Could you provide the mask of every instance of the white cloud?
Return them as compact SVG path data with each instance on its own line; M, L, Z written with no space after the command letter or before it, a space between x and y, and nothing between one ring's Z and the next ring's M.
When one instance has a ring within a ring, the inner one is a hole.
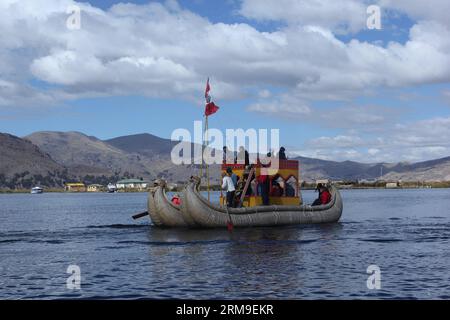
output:
M333 1L323 0L267 0L263 1L257 0L244 0L240 12L245 17L258 20L268 20L285 21L290 24L319 26L331 29L336 29L340 32L355 32L365 28L367 16L366 12L367 6L362 1L350 0Z
M262 101L251 104L247 107L248 111L256 112L269 115L278 114L279 117L294 119L298 118L302 119L307 115L311 114L311 108L307 105L301 100L286 94L284 95L279 95L276 99L272 100L263 99Z
M385 19L386 10L394 10L400 13L406 13L412 20L419 21L425 20L438 22L444 25L450 26L450 21L448 18L448 12L450 12L450 2L447 0L430 0L426 1L398 0L377 0L373 1L365 0L342 0L338 1L318 0L244 0L240 10L240 14L250 19L260 20L283 21L292 25L309 25L320 26L332 30L336 33L349 32L356 32L366 28L366 23L368 16L367 11L368 5L378 5L382 10L382 20Z
M382 7L393 9L403 12L409 15L412 19L417 20L433 20L445 25L450 26L450 21L448 17L448 13L450 12L450 2L447 0L432 0L422 1L400 0L380 0L379 3Z
M450 154L450 118L440 117L413 122L406 124L398 124L389 130L386 130L383 135L376 136L372 135L361 137L356 132L351 136L346 135L330 136L325 136L307 141L303 150L297 151L297 154L312 156L325 159L340 160L350 160L373 163L376 162L392 162L407 161L414 162L446 157Z
M316 149L321 149L342 148L351 148L360 147L364 145L364 141L358 136L353 136L339 135L334 137L321 137L310 140L307 144L307 146L312 147Z
M258 94L259 98L261 98L266 99L271 97L272 95L270 91L266 89L259 91Z
M410 39L406 44L392 43L385 47L355 40L345 43L337 39L332 30L341 19L348 20L354 10L360 10L361 4L355 1L346 0L343 4L347 11L333 2L327 6L318 0L323 17L319 14L315 25L289 25L275 32L261 32L247 24L212 23L196 14L182 9L172 0L167 5L152 3L146 5L118 4L105 11L84 3L78 3L82 11L81 30L69 30L65 27L67 7L75 2L68 0L49 1L11 0L0 3L0 27L2 31L0 42L0 70L3 79L31 93L38 94L40 90L27 85L32 77L46 82L73 97L91 95L139 94L157 97L174 97L198 101L206 76L212 76L216 98L239 98L248 93L250 88L282 88L301 103L297 110L303 114L312 100L348 100L384 86L402 86L450 81L450 30L437 22L420 22L411 29ZM271 106L265 110L279 111L273 103L284 99L264 94L252 109L258 110L265 106ZM301 1L299 9L310 8L304 14L305 23L312 20L318 9L312 7L310 1ZM249 12L251 6L262 6L256 2L244 1L242 12ZM2 96L4 104L9 101L14 105L14 96ZM330 24L320 22L335 16L338 21ZM53 98L64 96L46 91L46 95ZM280 9L287 10L283 5L277 4ZM278 15L276 10L270 14Z
M353 105L347 105L343 107L336 107L318 114L316 121L327 124L330 127L348 129L358 129L366 131L376 131L380 128L384 127L397 119L399 115L398 111L378 105L363 105L359 106Z

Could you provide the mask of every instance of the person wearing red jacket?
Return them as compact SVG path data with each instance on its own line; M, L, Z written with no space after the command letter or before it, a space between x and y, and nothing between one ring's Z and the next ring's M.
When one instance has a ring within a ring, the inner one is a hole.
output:
M321 184L320 183L317 187L318 192L319 190L319 195L317 199L313 202L312 206L326 205L327 204L331 201L332 196L327 187Z
M331 193L327 190L329 189L325 187L321 193L320 196L320 201L322 205L328 204L331 200Z

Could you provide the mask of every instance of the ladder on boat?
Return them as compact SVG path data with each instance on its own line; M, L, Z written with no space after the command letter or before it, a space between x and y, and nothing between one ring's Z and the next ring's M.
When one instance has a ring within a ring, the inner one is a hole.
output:
M245 185L241 195L240 198L237 208L238 206L238 208L242 207L244 199L246 195L247 191L249 187L254 174L255 174L256 171L254 166L252 168L249 174Z

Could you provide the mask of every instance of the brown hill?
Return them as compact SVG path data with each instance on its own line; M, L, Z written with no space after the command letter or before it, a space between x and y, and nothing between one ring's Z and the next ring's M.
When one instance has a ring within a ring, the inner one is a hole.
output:
M35 145L28 141L12 135L4 133L0 133L0 188L9 187L9 188L17 186L21 187L28 188L35 184L50 185L48 186L61 185L66 171L65 167L53 160L48 154L43 152Z
M149 134L145 134L121 137L105 141L77 132L36 132L24 138L30 141L49 154L59 163L69 168L71 174L81 177L88 175L98 176L133 177L141 177L149 180L162 177L175 182L185 181L188 177L196 172L195 166L176 166L171 162L170 153L176 142L156 137Z

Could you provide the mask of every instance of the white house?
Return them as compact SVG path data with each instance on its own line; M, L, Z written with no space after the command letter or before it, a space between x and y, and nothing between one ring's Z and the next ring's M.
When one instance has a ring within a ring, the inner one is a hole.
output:
M148 187L149 183L149 182L144 181L136 179L124 179L126 180L121 180L116 183L117 190L118 189L145 189Z

